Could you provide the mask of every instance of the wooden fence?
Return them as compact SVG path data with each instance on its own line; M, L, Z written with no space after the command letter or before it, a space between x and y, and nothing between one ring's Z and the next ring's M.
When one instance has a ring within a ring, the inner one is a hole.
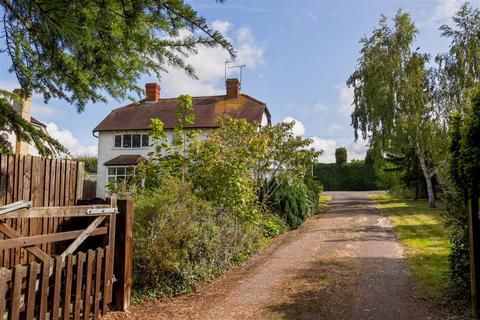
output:
M11 259L7 265L4 260L0 273L0 319L81 319L97 319L108 311L108 307L112 300L116 220L118 210L115 199L110 205L22 208L1 214L0 231L7 238L0 241L0 249L11 257L16 257L18 250L26 251L35 260L28 263L16 264L13 268ZM75 221L74 230L50 233L34 236L24 236L5 222L10 219L48 219L56 217L68 218ZM56 244L49 254L41 249L41 245Z
M109 205L75 205L82 198L83 184L83 163L69 160L39 158L30 156L0 155L0 320L13 319L97 319L109 309L124 311L129 307L132 278L133 204L131 200L118 200L112 199ZM18 201L23 201L26 207L8 212ZM112 214L111 208L116 208L118 213Z
M21 155L0 155L0 206L12 203L20 200L31 201L34 207L59 206L71 206L76 204L77 200L82 198L83 186L83 177L84 163L65 159L53 159Z
M31 201L32 207L49 207L72 206L81 198L83 190L83 163L64 159L50 159L31 156L9 155L0 155L0 206L7 205L19 201ZM0 240L9 238L5 233L5 228L9 227L10 231L14 230L23 236L37 236L69 230L71 224L69 217L52 217L41 218L9 218L4 220L3 229L0 233ZM23 249L18 248L0 251L0 266L7 267L13 267L18 264L25 264L35 261L35 256ZM40 248L48 254L53 254L56 244L48 243L42 243Z
M106 247L88 251L87 253L79 252L75 255L68 255L64 261L58 255L53 262L47 261L40 263L33 262L26 266L18 265L13 269L0 268L0 319L49 319L53 320L62 319L98 319L108 311L107 305L109 301L108 290L111 278L105 268L108 261L104 253L110 249Z

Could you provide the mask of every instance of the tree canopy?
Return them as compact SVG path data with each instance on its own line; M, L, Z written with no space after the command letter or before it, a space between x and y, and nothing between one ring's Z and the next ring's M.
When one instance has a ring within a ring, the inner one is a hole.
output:
M106 101L107 94L116 99L132 98L132 93L140 94L143 90L136 83L144 74L152 74L159 78L169 67L181 69L189 76L196 77L194 68L185 60L188 56L197 52L199 46L222 46L234 56L233 47L221 33L209 27L206 20L189 5L182 0L72 1L36 0L32 1L18 0L0 0L2 11L0 52L10 56L11 64L8 70L15 74L22 89L21 97L27 97L34 93L39 94L47 101L51 98L63 99L76 107L80 113L88 102ZM41 148L41 153L51 154L51 149L42 138L35 140L28 124L22 123L11 117L7 118L2 111L0 122L2 130L14 131L21 139L32 140L38 145L43 140L45 148ZM3 111L10 106L12 99L6 98L0 102Z
M429 200L430 206L434 206L434 198L432 180L434 173L432 166L433 158L430 149L439 147L436 138L438 129L436 125L431 98L431 87L429 79L429 70L425 67L430 57L413 48L413 43L418 32L408 13L398 11L393 20L393 27L389 25L386 17L382 16L378 25L373 31L371 37L364 37L361 41L363 46L357 68L347 81L348 85L354 88L354 110L352 114L352 121L357 139L359 130L364 139L368 139L370 145L393 154L401 154L409 147L414 148L416 155L421 163L429 192Z
M448 52L440 54L435 58L438 65L436 77L437 84L436 97L442 114L447 120L449 114L453 112L465 112L464 108L469 108L473 94L480 81L480 10L477 8L472 8L468 3L464 3L452 19L453 21L453 26L443 25L441 27L442 36L451 40Z

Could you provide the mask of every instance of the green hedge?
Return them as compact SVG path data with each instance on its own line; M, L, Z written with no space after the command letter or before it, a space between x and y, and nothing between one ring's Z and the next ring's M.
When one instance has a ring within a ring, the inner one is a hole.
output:
M331 163L327 164L316 164L314 167L314 175L319 179L323 186L325 191L355 191L378 190L377 178L373 167L374 166L362 163L350 163L339 165L335 163Z

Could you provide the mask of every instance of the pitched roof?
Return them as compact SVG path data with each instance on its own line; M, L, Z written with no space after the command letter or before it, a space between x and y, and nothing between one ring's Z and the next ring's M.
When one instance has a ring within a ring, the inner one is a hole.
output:
M104 165L108 166L123 165L136 165L146 159L143 156L139 155L121 155L105 162Z
M42 127L46 128L46 125L42 122L33 117L30 117L31 124L32 123Z
M147 130L152 118L158 118L162 120L165 129L173 129L179 124L175 113L178 109L177 100L173 98L171 99L160 99L154 102L150 101L142 100L137 103L132 104L112 110L108 116L93 129L94 132L105 131L130 130ZM216 120L223 116L229 116L240 119L245 119L250 122L261 122L264 113L266 113L270 123L270 114L265 103L241 93L237 99L229 99L224 95L214 96L196 97L192 97L193 109L195 116L195 122L187 127L194 128L214 128L218 127Z

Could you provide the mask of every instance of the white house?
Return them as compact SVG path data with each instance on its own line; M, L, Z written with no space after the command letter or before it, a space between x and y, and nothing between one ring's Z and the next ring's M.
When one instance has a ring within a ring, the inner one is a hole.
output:
M1 131L0 134L3 138L9 142L12 147L14 153L21 155L28 155L39 156L39 153L34 143L30 143L23 141L17 140L16 134L13 132ZM23 119L32 124L32 126L48 134L47 129L45 124L31 116L31 112L32 104L31 98L26 98L23 102L23 104L17 101L13 101L13 108ZM13 92L18 92L22 89L17 89Z
M160 98L160 85L156 83L148 83L145 85L146 91L146 98L135 103L115 109L92 130L98 134L97 192L97 197L106 197L106 184L110 181L123 180L133 174L134 168L140 161L148 156L150 143L148 128L151 118L159 118L163 123L169 141L171 141L173 129L179 124L175 113L178 109L177 98ZM227 79L226 84L226 95L193 97L192 99L195 122L187 127L193 129L200 129L204 133L218 128L217 119L226 116L246 120L253 123L257 123L261 127L271 123L270 113L265 103L240 92L240 83L238 79Z

